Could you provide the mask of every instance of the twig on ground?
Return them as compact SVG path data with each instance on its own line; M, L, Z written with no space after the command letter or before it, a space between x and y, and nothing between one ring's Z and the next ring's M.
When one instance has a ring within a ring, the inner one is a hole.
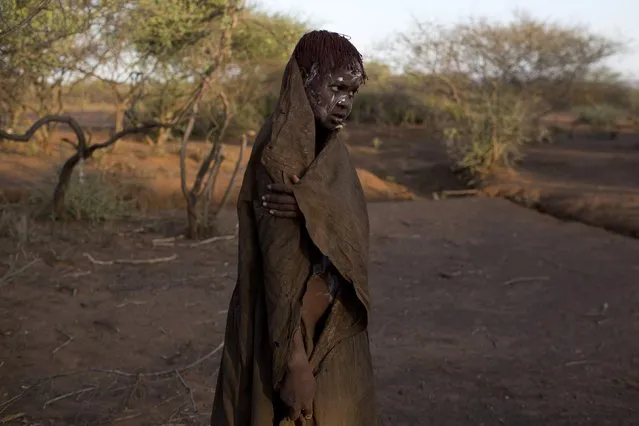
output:
M175 374L177 378L184 388L188 391L192 409L195 414L197 410L197 409L194 397L193 391L184 378L178 370L175 370Z
M42 378L37 382L31 385L25 386L23 387L21 392L15 395L9 399L5 401L0 402L0 415L4 412L14 403L22 398L28 393L32 390L38 387L55 379L62 377L67 377L87 372L89 370L79 370L75 371L57 374Z
M196 247L215 242L226 240L230 240L235 239L236 235L226 235L222 236L218 236L206 239L195 243L191 243L189 247Z
M27 413L19 412L21 413L16 413L8 415L4 417L0 418L0 424L8 424L12 421L17 420L27 415L25 414Z
M453 271L449 272L445 271L442 271L438 273L438 275L439 277L447 279L451 279L462 275L462 271Z
M53 355L61 350L73 342L74 338L74 337L60 330L55 330L67 337L67 340L58 346L52 351L52 355Z
M42 409L44 409L51 404L67 398L70 397L82 394L96 389L97 388L92 386L75 391L66 393L58 396L49 400L44 403Z
M136 380L133 386L128 394L126 400L125 398L124 405L123 405L125 409L129 407L129 404L132 399L134 395L137 391L139 387L140 383L142 379L140 375L138 374L136 378Z
M64 278L68 277L73 278L78 278L89 275L93 272L90 271L71 271L73 272L69 272L63 275Z
M36 263L41 260L37 257L21 267L17 269L10 268L0 279L0 287L10 283L14 279Z
M205 355L191 363L185 366L178 369L171 369L162 371L145 373L130 373L115 369L91 369L88 371L103 373L113 374L128 377L134 377L138 376L145 377L155 377L170 374L175 374L176 371L183 372L192 368L200 364L220 351L224 347L224 343L222 343Z
M174 424L176 417L185 406L187 404L185 403L182 404L172 411L172 412L169 417L163 425L164 426L164 425L168 426L169 425Z
M443 190L438 194L433 192L433 197L435 200L444 199L450 197L454 197L475 196L479 194L479 191L476 189L462 189L460 190Z
M567 367L581 365L588 364L592 364L597 362L598 361L590 360L578 360L574 361L566 362L564 365Z
M155 264L160 263L169 262L177 258L177 253L167 257L154 258L148 259L117 259L105 261L96 259L92 257L89 253L83 253L83 255L89 259L93 264L100 265L131 264L129 265L151 264Z
M520 283L536 281L547 281L551 278L547 276L531 276L529 277L520 277L511 279L503 283L504 286L509 286Z
M135 234L142 233L146 231L146 228L144 227L140 227L132 230L120 232L117 233L118 236L124 236L130 234Z
M138 381L143 377L157 377L172 374L181 373L198 365L215 355L225 346L223 342L215 348L200 358L187 365L180 368L148 373L130 373L119 370L95 369L81 370L53 375L41 379L34 384L23 387L22 391L5 401L0 401L0 414L4 413L7 409L17 401L21 399L28 393L34 389L57 378L71 376L84 373L97 373L112 374L127 377L137 377ZM98 389L95 387L88 387L76 391L67 393L46 401L43 406L43 409L49 405L63 399L89 392Z
M184 235L179 235L181 236L162 238L157 238L152 240L152 243L154 246L159 245L174 245L176 241L183 239L184 239Z
M115 423L130 420L140 417L143 413L138 411L138 412L133 413L115 418L114 420L113 418L113 423Z
M115 305L116 308L121 308L130 305L134 305L138 306L139 305L144 305L148 303L145 301L131 301L125 300L125 301L119 304Z
M564 265L542 256L538 256L540 260L558 269L575 273L579 274L583 276L588 276L603 275L599 272L595 273L588 271L584 271L583 269L570 267L571 266Z

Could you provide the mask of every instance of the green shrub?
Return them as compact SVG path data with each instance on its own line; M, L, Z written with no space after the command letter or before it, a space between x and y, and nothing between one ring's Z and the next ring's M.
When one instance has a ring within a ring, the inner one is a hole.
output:
M80 173L80 170L76 170L70 181L64 202L66 218L74 220L86 221L93 224L130 217L135 207L134 201L125 199L120 187L105 173L96 172ZM44 208L49 208L52 199L57 181L57 173L55 178L49 178L37 189L29 201Z
M597 130L610 130L615 127L620 119L627 115L627 112L614 106L607 104L598 104L600 105L586 106L579 106L573 109L573 111L576 115L576 119L575 124L586 124Z
M516 96L503 96L498 103L489 98L479 99L474 103L467 104L463 107L452 103L448 108L452 124L446 127L444 131L444 141L449 155L458 169L467 171L473 176L485 174L495 167L502 167L511 168L522 156L522 147L526 144L536 140L539 133L539 127L531 121L531 105Z

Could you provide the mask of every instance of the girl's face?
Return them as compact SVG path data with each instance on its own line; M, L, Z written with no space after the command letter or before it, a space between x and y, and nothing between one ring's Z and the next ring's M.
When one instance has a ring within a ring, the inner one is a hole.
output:
M317 123L328 130L335 130L342 127L346 119L352 111L354 97L363 83L363 74L361 69L357 68L353 70L345 69L337 69L323 76L318 74L314 66L306 79L305 84L306 92Z

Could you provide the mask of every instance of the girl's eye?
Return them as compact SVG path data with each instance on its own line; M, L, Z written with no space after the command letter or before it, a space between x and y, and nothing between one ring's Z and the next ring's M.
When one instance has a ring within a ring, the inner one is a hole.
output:
M339 92L340 88L339 90L339 87L335 86L331 86L331 90L334 92Z

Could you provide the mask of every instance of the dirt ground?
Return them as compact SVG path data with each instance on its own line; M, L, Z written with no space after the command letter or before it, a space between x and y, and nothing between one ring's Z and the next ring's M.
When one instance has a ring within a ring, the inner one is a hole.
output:
M583 131L573 139L560 135L554 144L529 147L517 173L502 173L485 183L484 189L489 195L505 197L522 204L562 218L576 220L626 235L639 238L639 134L629 132L620 134L616 140L611 140Z
M503 200L482 197L461 199L397 201L430 197L433 192L463 188L448 168L441 146L428 140L421 129L352 128L348 132L352 154L371 202L369 209L372 227L371 270L374 313L371 334L382 426L427 425L639 425L639 289L639 241L582 224L562 221ZM78 224L35 224L26 219L13 222L13 238L0 237L0 425L207 425L228 301L236 275L235 219L231 209L222 215L219 240L196 243L170 237L183 222L178 191L175 153L157 154L130 142L86 167L118 172L144 202L145 218L93 228ZM584 138L531 148L519 173L499 176L483 190L539 208L540 200L591 200L595 193L599 204L583 204L579 215L604 211L620 223L636 214L632 202L639 187L637 136L623 135L618 142ZM54 157L3 152L0 164L0 187L15 195L27 193L51 172L57 161ZM221 179L228 179L239 150L231 143ZM191 174L200 155L196 146L190 154Z
M459 200L371 204L372 242L371 260L374 312L371 336L383 425L630 425L639 423L639 342L638 241L579 224L565 223L499 199L471 198ZM91 231L72 226L32 235L15 267L27 266L32 255L42 259L2 286L0 302L0 419L18 416L5 424L77 425L114 424L120 425L207 424L228 300L235 278L235 240L224 240L192 247L185 241L168 241L154 231L164 219ZM130 264L131 259L157 259L157 264ZM225 227L231 233L234 218L229 214ZM6 258L10 241L1 242Z

